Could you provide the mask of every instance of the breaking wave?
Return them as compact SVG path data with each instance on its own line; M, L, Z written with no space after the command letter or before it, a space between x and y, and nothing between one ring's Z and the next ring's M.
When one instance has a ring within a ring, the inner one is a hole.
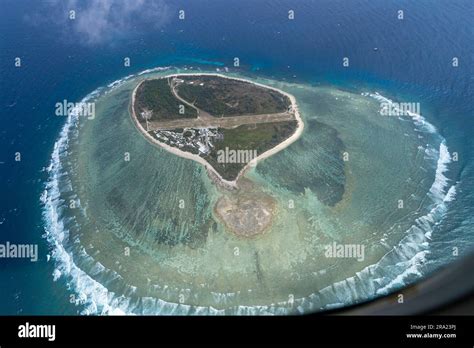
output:
M382 257L380 261L363 269L354 276L333 284L323 289L319 293L330 305L326 305L326 309L338 307L351 303L355 303L367 300L380 295L385 295L405 286L410 282L423 276L422 269L426 261L426 257L429 253L429 245L434 228L443 218L447 210L447 203L455 200L456 190L456 184L449 186L451 181L445 175L448 170L448 165L452 160L445 139L442 139L438 150L428 147L425 151L427 158L437 160L435 178L427 194L432 201L431 210L425 215L415 220L414 224L406 231L405 236L397 245ZM436 133L436 127L428 122L420 115L411 113L415 125L419 130L434 134ZM363 93L364 96L368 96L385 103L391 103L393 101L377 93Z
M55 269L52 275L54 280L65 279L68 289L77 295L76 304L82 308L81 313L86 315L163 314L168 315L210 314L214 315L225 314L251 315L260 314L288 314L288 303L283 302L270 306L240 306L222 310L211 307L199 307L167 302L156 298L144 297L132 300L109 290L78 266L79 261L93 263L94 274L106 272L114 279L121 278L119 274L107 269L101 264L93 260L81 246L77 253L72 252L67 224L71 222L62 217L65 200L61 199L61 192L73 191L63 164L67 157L71 134L77 134L79 117L73 114L68 117L55 144L47 171L50 175L40 198L43 206L43 216L45 224L45 236L51 248L51 257L55 263ZM333 284L305 298L295 299L292 307L299 312L306 312L321 309L329 309L366 300L393 291L422 276L421 269L425 263L434 226L440 222L447 210L447 204L455 198L456 188L445 175L452 159L444 138L437 150L431 148L425 151L428 158L433 159L437 156L436 177L427 194L433 203L430 211L418 219L406 232L405 237L376 263L365 268L351 277ZM84 98L81 102L87 102L119 86L134 76L169 69L169 67L159 67L144 71L110 83L107 88L99 88ZM413 117L416 126L430 133L436 132L436 128L419 115ZM380 101L392 102L388 99L377 93L368 95ZM127 294L133 295L134 288L130 285Z

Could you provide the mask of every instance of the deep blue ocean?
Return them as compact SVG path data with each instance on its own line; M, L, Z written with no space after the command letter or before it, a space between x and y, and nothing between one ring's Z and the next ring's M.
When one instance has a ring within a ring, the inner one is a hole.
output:
M73 1L0 0L0 107L1 111L0 148L0 242L39 244L39 261L0 259L0 314L76 314L80 310L69 302L70 294L64 281L53 282L54 263L47 260L48 246L45 239L40 200L47 174L44 169L49 163L54 144L65 119L54 115L55 103L62 100L79 101L90 92L125 76L158 66L190 66L211 69L228 67L250 75L254 74L315 85L334 85L342 89L378 91L395 99L421 102L423 115L446 139L450 151L459 153L459 160L446 175L452 180L461 182L455 202L443 222L450 235L432 235L432 262L444 262L436 251L458 246L462 255L474 246L474 141L474 2L470 0L383 0L251 1L247 0L144 2L144 5L123 5L134 1L82 1L72 9ZM346 68L342 65L343 56L350 58L350 66ZM68 19L70 9L76 10L76 20ZM289 9L295 11L295 21L288 20ZM240 68L233 68L234 57L240 58ZM131 67L124 67L123 58L130 57ZM178 12L185 9L185 20L179 20ZM15 57L21 57L21 67L15 67ZM451 65L454 57L458 58L458 67ZM21 153L21 161L15 161L16 152ZM398 19L399 10L403 11L404 19ZM88 21L80 20L81 16L90 16Z

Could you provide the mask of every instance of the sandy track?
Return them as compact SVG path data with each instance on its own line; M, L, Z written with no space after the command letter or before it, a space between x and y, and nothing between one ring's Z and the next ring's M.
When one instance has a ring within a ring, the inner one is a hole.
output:
M232 128L237 127L241 125L263 123L278 122L296 120L293 114L287 112L283 113L265 114L241 116L224 117L220 118L212 117L210 118L184 119L165 121L148 121L149 130L162 130L178 128L192 128L207 127Z

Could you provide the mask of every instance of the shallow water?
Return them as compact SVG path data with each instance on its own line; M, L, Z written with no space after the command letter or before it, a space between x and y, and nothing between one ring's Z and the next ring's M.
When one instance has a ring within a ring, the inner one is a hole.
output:
M128 113L130 94L139 79L149 75L140 75L115 84L102 91L96 101L96 119L71 122L70 140L66 155L66 140L57 149L60 158L50 173L66 172L57 180L51 179L46 207L60 212L56 220L64 223L68 231L63 240L58 239L59 228L50 228L49 240L56 245L57 277L66 276L85 307L84 313L190 314L197 313L216 313L239 314L308 312L361 301L393 290L417 278L417 268L423 264L432 226L441 220L446 210L448 184L443 174L450 159L443 140L434 130L410 118L380 116L380 96L341 91L332 87L312 87L257 78L253 80L287 91L295 96L305 123L305 129L300 139L286 149L263 161L245 175L257 188L277 201L277 213L270 230L258 238L242 239L227 231L213 212L215 202L225 193L218 190L199 164L173 155L148 143L134 127ZM335 243L364 246L363 259L326 257L325 246ZM73 198L80 206L72 209L67 206ZM156 76L180 71L152 72ZM53 195L54 187L61 192L58 198ZM55 220L47 212L46 219Z

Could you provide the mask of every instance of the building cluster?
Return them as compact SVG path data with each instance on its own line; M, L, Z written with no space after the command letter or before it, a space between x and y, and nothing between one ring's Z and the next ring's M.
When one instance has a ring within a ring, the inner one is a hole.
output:
M153 132L158 140L171 146L186 150L194 149L196 151L201 155L208 155L214 146L213 142L223 140L223 134L216 128L186 128L182 131L170 130L157 130Z

